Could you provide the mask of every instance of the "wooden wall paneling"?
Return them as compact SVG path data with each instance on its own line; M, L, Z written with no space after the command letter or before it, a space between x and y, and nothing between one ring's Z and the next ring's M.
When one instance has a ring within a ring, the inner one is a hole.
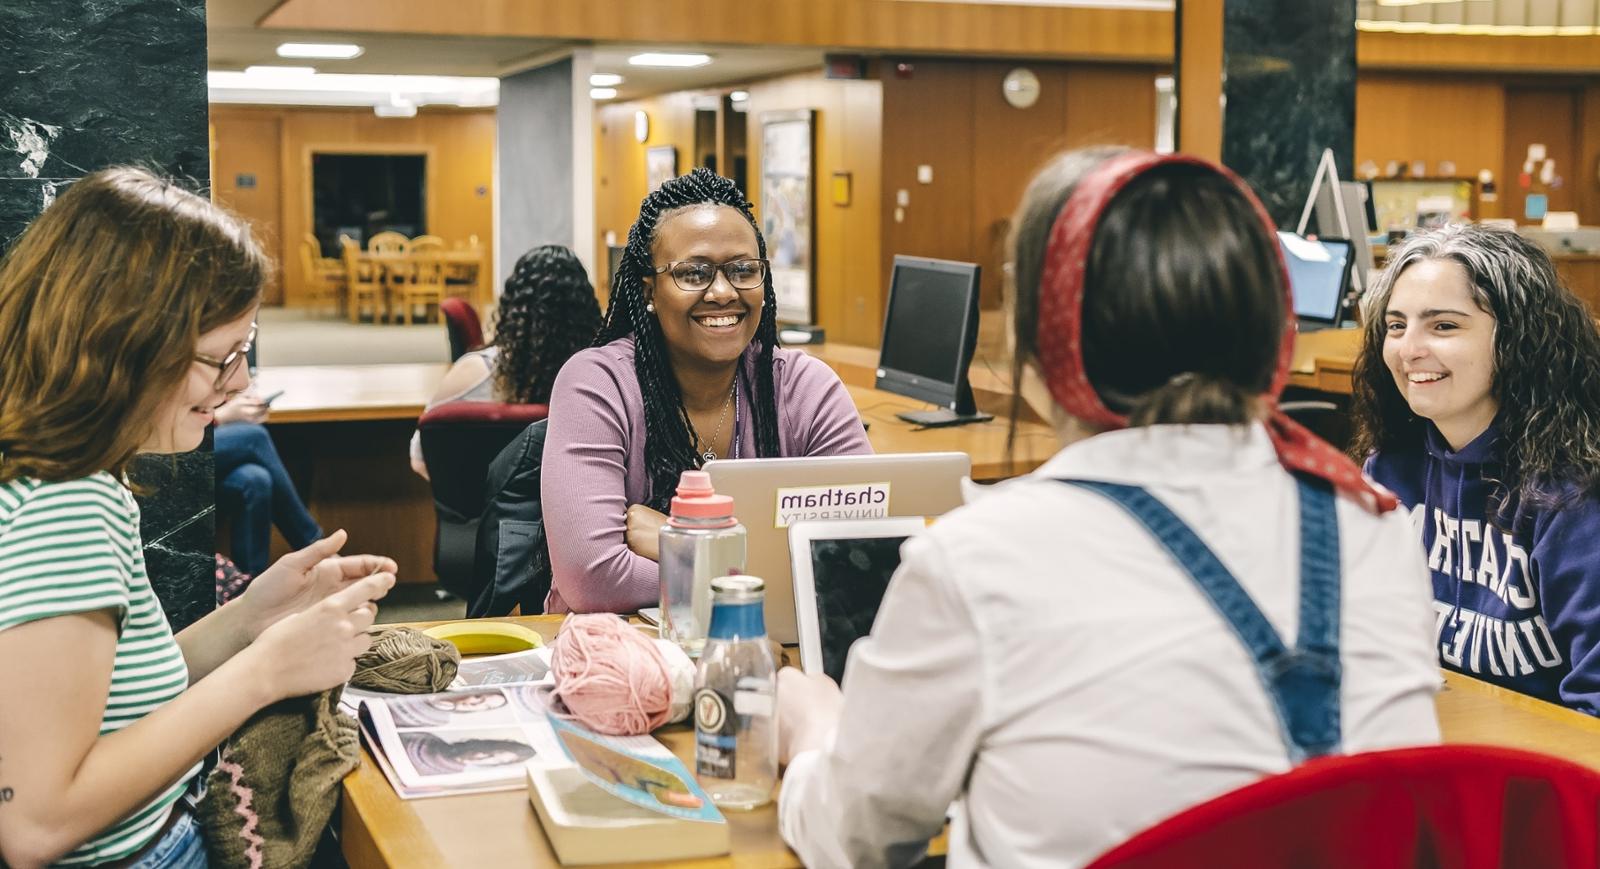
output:
M213 120L214 140L212 171L212 196L214 201L248 220L256 238L275 262L298 261L298 238L286 237L282 231L283 178L281 168L281 118L275 113L216 113ZM281 272L270 277L264 298L265 305L283 304L284 290ZM247 176L254 186L239 186Z
M1480 204L1480 217L1499 217L1508 200L1506 184L1514 184L1515 178L1505 179L1504 129L1506 124L1505 88L1497 76L1453 76L1359 72L1356 86L1355 159L1357 165L1370 160L1384 172L1387 162L1424 160L1428 174L1437 176L1442 161L1454 162L1457 176L1475 177L1484 168L1494 173L1501 194L1497 202Z
M1531 143L1545 144L1548 159L1554 159L1557 175L1563 176L1563 185L1547 189L1537 182L1539 165L1534 166L1534 190L1548 195L1548 211L1573 211L1577 205L1576 185L1567 181L1578 170L1580 89L1569 87L1537 87L1507 86L1505 91L1503 178L1507 180L1501 196L1503 215L1528 224L1524 210L1526 196L1531 191L1520 188L1516 182Z
M1359 31L1356 37L1357 68L1430 71L1455 70L1472 72L1499 71L1600 73L1600 36L1564 36L1530 37L1486 35L1456 35Z
M883 230L882 273L888 278L894 256L899 254L968 261L974 260L974 185L972 163L975 135L973 78L967 63L913 60L909 76L901 77L892 58L883 63L883 187L882 220ZM932 167L933 177L931 184L918 183L917 171L922 164ZM898 197L899 190L908 193L908 204L901 208ZM887 279L883 291L887 302Z
M746 121L747 191L760 217L761 121L764 112L815 109L815 220L816 322L826 330L829 340L875 347L881 338L880 212L881 84L874 80L826 80L819 71L809 71L752 83ZM850 172L852 192L849 205L834 205L830 192L833 172Z
M1154 148L1156 141L1156 78L1169 72L1169 68L1160 66L1124 66L1073 64L1068 67L1066 95L1066 133L1063 147L1076 148L1097 145L1123 145L1147 149Z
M526 37L660 44L782 45L929 53L980 54L1168 63L1171 59L1174 35L1171 11L1062 6L951 2L928 3L893 0L762 0L755 15L749 0L456 0L448 4L431 0L289 0L262 18L262 28Z
M649 193L646 169L646 151L653 146L672 145L677 149L678 172L685 173L692 167L695 158L696 118L689 93L676 93L648 99L605 105L596 112L596 253L597 269L607 262L606 236L612 233L618 245L624 245L643 198ZM648 138L642 144L635 138L635 112L644 110L649 120ZM601 305L608 304L609 290L600 289ZM609 274L600 278L609 282Z
M1580 138L1581 148L1578 164L1568 176L1568 181L1576 190L1577 206L1583 225L1600 225L1600 78L1587 83L1582 93Z
M1181 0L1181 20L1177 31L1178 48L1175 60L1178 98L1176 144L1179 150L1216 161L1221 161L1222 137L1222 90L1224 27L1224 0Z

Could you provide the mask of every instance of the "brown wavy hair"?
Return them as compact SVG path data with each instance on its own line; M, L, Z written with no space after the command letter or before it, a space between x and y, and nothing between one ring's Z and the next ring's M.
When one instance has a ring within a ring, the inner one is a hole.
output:
M25 231L0 263L0 484L25 476L55 482L107 471L121 478L156 424L155 413L190 371L200 335L245 315L259 302L271 265L244 222L206 200L140 168L118 167L95 172L74 183Z

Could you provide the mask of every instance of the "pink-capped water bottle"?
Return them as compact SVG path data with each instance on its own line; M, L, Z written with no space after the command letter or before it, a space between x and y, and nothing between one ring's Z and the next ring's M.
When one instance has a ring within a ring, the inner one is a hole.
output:
M676 642L690 657L698 657L704 647L710 622L712 602L711 585L714 578L743 573L746 559L746 531L733 516L733 498L714 492L708 473L692 470L683 472L671 508L670 519L659 531L659 582L662 617L660 637Z

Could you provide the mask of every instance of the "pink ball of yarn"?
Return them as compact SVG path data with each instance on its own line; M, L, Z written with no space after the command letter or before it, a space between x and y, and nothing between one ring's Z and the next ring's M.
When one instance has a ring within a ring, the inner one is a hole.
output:
M671 675L667 661L651 639L614 614L569 615L552 646L551 668L554 684L552 693L580 723L598 732L613 735L635 735L647 733L668 722L672 708Z

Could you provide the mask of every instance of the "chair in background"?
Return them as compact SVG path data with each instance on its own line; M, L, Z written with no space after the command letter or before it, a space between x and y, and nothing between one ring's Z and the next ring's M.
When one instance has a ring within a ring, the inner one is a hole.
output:
M445 250L445 242L441 237L430 235L421 235L410 240L410 253L440 252Z
M411 251L411 240L399 232L389 230L374 234L368 241L367 250L374 255L387 256L406 254Z
M307 234L300 244L300 263L305 282L305 298L315 307L331 303L334 316L342 314L345 310L348 277L344 265L338 260L321 256L320 244L313 235Z
M480 319L475 307L466 301L455 296L443 300L438 307L445 321L450 343L451 361L453 362L469 351L477 349L483 345L483 333Z
M1318 759L1191 808L1157 824L1097 858L1088 869L1152 869L1183 866L1225 866L1243 869L1274 867L1436 867L1440 869L1547 869L1600 865L1600 772L1557 757L1498 747L1453 745L1383 751Z
M437 520L434 562L435 574L446 591L471 599L477 529L485 502L485 481L489 463L513 440L531 424L548 416L548 405L524 405L489 402L456 401L427 410L418 421L423 456L429 472Z
M1334 402L1317 399L1313 400L1292 400L1282 401L1279 406L1285 414L1340 451L1347 450L1353 435L1353 425L1349 411Z
M413 321L413 315L417 306L424 307L424 322L433 322L435 313L445 298L445 264L443 260L423 254L412 257L408 278L391 286L392 297L399 306L402 319L409 326Z
M363 256L358 246L349 238L341 238L342 256L346 274L347 297L346 310L351 323L359 322L362 309L370 304L374 323L381 322L385 315L386 288L382 270L377 264Z

